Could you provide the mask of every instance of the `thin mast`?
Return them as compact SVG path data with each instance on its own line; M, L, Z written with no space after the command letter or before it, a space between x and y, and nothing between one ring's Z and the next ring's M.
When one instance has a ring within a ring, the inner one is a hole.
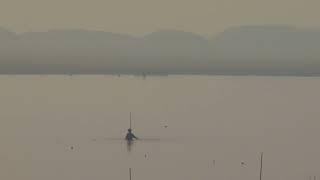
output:
M129 168L129 180L131 180L131 176L132 178L131 173L131 168Z
M131 117L131 111L130 114L130 130L132 128Z

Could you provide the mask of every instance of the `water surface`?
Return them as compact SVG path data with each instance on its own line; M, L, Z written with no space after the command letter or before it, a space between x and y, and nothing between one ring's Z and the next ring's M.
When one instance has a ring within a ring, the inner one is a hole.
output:
M70 76L55 75L39 76L4 76L0 77L1 88L0 99L0 178L14 180L86 180L90 179L101 180L111 179L120 180L129 178L128 170L131 166L133 173L133 180L162 180L166 179L179 180L211 179L228 180L253 180L259 178L259 154L264 151L264 163L263 178L277 180L306 180L309 176L320 175L319 162L320 108L320 78L302 77L210 76L177 76L140 78L131 76L114 76L92 75ZM135 142L129 152L125 141L121 140L124 136L129 125L129 112L132 112L134 133L143 140Z

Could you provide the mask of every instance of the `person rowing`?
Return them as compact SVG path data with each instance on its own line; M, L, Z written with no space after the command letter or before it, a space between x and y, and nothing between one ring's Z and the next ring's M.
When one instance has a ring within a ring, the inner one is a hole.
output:
M135 138L137 141L138 138L132 133L132 129L130 128L129 128L125 138L127 141L133 141Z

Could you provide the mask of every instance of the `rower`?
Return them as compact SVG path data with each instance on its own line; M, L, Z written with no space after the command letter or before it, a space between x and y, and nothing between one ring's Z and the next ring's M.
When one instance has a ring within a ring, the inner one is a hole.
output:
M132 129L130 128L129 128L125 138L127 141L133 141L135 139L139 139L132 133Z

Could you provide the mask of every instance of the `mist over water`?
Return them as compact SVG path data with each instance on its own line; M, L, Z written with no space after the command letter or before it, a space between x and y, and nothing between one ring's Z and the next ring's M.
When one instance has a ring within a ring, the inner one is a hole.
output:
M1 86L0 101L0 179L48 180L129 179L129 168L132 168L132 180L162 180L166 179L183 180L206 179L229 180L259 180L259 154L264 151L264 160L263 179L282 180L307 180L309 176L319 176L320 146L318 139L320 132L319 113L320 99L320 78L316 77L208 76L177 76L159 77L155 76L143 78L130 76L79 75L75 76L53 75L8 76L2 75L0 79ZM126 143L123 139L129 126L129 112L132 112L133 131L142 140L134 142L129 152Z

